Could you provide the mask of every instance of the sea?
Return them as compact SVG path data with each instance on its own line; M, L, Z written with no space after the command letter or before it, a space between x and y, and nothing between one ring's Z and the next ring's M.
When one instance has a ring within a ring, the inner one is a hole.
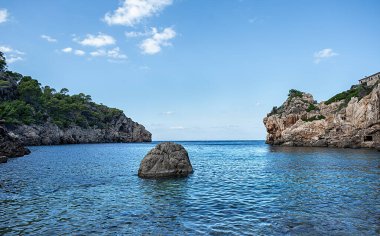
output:
M29 147L33 153L24 157L11 159L5 164L0 164L0 235L380 235L380 153L375 150L292 147L273 147L262 141L192 141L180 142L188 151L194 173L186 178L176 178L155 180L138 178L137 173L141 160L159 142L145 143L89 144Z

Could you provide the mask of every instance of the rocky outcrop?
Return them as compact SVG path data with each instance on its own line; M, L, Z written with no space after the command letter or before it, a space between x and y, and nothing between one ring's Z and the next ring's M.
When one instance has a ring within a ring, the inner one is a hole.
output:
M192 173L193 169L188 156L187 152L182 145L177 144L169 142L159 144L154 148L145 156L140 165L138 172L138 176L144 178L154 178L177 177L185 177Z
M30 150L24 147L23 146L19 140L14 136L7 132L7 131L4 127L0 126L0 157L20 157L26 155L30 153ZM6 162L7 158L2 158L2 162Z
M41 125L39 124L30 125L10 126L9 129L11 134L20 140L23 145L31 146L36 145L49 145L68 144L91 143L113 143L118 142L122 143L135 142L151 142L151 133L145 129L145 127L135 122L123 114L119 115L121 116L114 117L112 121L108 123L108 127L102 129L98 128L84 128L77 126L71 126L65 129L61 128L50 122Z
M0 156L0 163L7 163L8 159L8 157L4 156Z
M266 142L273 145L296 146L312 146L333 147L356 148L362 147L373 148L380 146L380 84L378 83L370 87L365 87L366 91L371 91L362 96L353 96L338 101L317 103L310 94L297 92L290 93L288 99L278 108L275 107L264 119L264 123L267 130L267 137ZM361 87L358 91L362 91ZM351 88L352 91L356 91Z

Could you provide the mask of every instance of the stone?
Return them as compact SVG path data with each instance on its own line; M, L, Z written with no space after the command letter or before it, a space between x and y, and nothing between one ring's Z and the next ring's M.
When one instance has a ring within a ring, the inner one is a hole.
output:
M102 128L84 128L77 126L71 126L67 128L61 128L49 121L43 124L21 125L11 127L10 131L20 140L22 144L27 146L46 145L72 144L89 143L118 143L141 142L151 142L151 133L145 129L145 127L129 118L123 114L115 116L109 122L109 126Z
M8 160L9 159L5 156L0 156L0 163L6 163Z
M30 150L24 147L19 140L7 131L4 127L0 126L0 156L11 157L20 157L26 155L30 153Z
M142 178L156 178L179 177L185 177L194 172L189 158L188 153L182 145L170 142L165 142L159 144L154 148L145 156L141 162L140 167L138 171L138 176Z
M280 107L275 109L265 117L263 121L267 131L266 143L273 145L292 146L308 146L348 148L370 148L377 149L380 145L380 84L378 83L372 86L371 91L360 99L354 96L346 105L344 100L331 103L327 105L324 102L316 103L311 95L307 93L297 96L290 96ZM313 103L314 109L308 109Z

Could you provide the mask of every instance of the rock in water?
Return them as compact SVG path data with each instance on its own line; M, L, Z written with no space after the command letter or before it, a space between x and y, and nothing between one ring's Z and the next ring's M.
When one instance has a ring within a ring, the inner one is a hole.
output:
M10 134L8 132L4 127L0 126L0 156L13 157L20 157L26 155L30 153L30 150L22 146L22 145L18 139L14 137Z
M193 169L188 156L187 152L182 145L169 142L159 144L148 153L141 162L140 167L138 172L138 176L142 178L154 178L177 177L185 177L192 173Z
M6 163L8 160L9 159L5 156L0 156L0 163Z

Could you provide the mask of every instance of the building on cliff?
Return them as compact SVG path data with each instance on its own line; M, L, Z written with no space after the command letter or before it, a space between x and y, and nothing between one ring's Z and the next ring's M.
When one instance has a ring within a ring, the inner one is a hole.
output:
M372 75L365 77L364 78L359 80L359 83L362 84L366 83L367 86L371 86L377 83L380 79L380 72L376 73Z

